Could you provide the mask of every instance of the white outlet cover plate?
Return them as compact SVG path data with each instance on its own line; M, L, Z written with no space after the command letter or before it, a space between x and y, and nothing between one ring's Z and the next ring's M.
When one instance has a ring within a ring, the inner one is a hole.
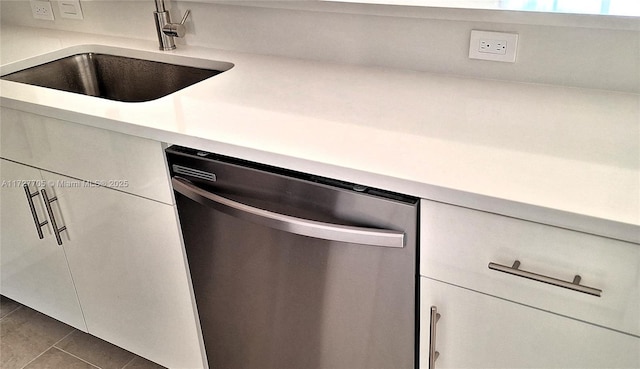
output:
M30 4L32 11L33 17L36 19L50 20L54 20L54 15L52 9L51 3L47 0L46 1L42 0L30 0Z
M514 63L516 60L516 55L518 39L518 34L512 33L508 33L487 31L471 30L469 53L469 58L475 59ZM481 41L506 42L506 52L503 54L490 53L481 51Z

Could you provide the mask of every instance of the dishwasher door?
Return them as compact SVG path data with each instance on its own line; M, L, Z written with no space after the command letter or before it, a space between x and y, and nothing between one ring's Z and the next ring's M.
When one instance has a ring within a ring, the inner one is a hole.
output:
M320 368L347 369L366 368L391 369L414 368L416 355L417 199L349 184L220 157L216 155L173 146L167 149L168 158L204 342L210 367L228 369L309 369Z

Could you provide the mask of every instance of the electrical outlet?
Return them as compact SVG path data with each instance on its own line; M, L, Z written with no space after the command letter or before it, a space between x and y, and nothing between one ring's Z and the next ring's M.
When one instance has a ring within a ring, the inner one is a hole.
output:
M33 17L36 19L50 20L54 20L54 15L52 9L51 3L47 0L31 0L30 3L32 11Z
M479 52L484 53L489 53L494 54L505 55L507 47L507 40L489 40L481 39L479 42Z
M79 0L59 0L58 3L61 17L66 18L82 20L83 19L83 15Z
M513 63L516 59L516 55L518 39L518 34L483 31L472 30L471 33L469 51L469 58L494 61L507 62Z

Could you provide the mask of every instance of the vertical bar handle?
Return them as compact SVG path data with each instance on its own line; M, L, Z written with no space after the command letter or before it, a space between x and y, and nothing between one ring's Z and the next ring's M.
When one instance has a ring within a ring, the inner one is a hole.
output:
M439 353L436 349L436 325L441 316L437 311L437 306L431 306L430 311L430 332L429 355L429 364L428 369L435 369L435 361L439 358Z
M33 197L41 195L37 190L33 193L29 190L28 184L24 184L23 187L25 192L32 216L38 235L39 239L43 239L44 235L41 228L49 222L46 220L40 222L37 214L33 200Z
M51 205L51 203L57 200L57 196L50 198L48 196L45 189L42 189L41 192L44 200L48 215L51 222L58 245L62 245L62 239L59 232L66 230L66 226L61 226L63 227L58 228Z

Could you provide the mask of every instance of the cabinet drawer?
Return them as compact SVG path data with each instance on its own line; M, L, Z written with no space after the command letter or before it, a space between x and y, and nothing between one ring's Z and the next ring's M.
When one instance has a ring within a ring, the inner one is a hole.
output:
M50 171L112 187L122 191L171 204L173 199L161 143L155 141L127 135L6 108L0 108L2 131L0 149L1 157Z
M600 237L469 209L423 200L421 207L421 275L506 299L632 334L640 336L640 245ZM537 279L551 277L551 282L562 281L572 282L576 274L581 277L580 284L602 290L600 297L542 282ZM528 278L488 268L490 263L502 265L508 270L517 259L520 263L519 270L536 273Z

